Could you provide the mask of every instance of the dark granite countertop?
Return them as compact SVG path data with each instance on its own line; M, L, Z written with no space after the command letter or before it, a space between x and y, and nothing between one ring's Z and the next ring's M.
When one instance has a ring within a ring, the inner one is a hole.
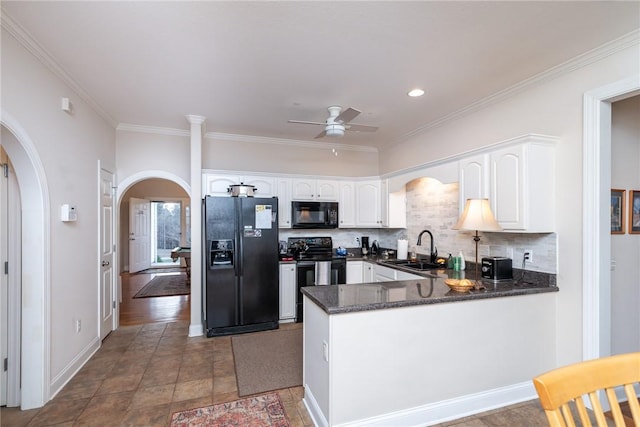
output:
M404 280L387 282L340 285L316 286L302 288L303 294L329 314L334 314L443 303L534 294L554 292L558 291L555 274L526 271L523 277L522 270L514 269L514 280L498 282L482 281L485 289L462 293L451 290L443 281L450 277L460 277L459 273L446 269L420 271L390 264L387 259L368 257L348 257L347 260L360 260L372 262L424 277L423 279ZM474 280L474 263L468 263L469 267L464 273L465 277Z

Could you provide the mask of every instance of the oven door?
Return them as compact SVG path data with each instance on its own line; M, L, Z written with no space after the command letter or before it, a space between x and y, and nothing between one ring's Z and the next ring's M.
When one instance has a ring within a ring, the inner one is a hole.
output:
M296 265L297 275L296 285L297 289L296 298L296 322L302 322L303 318L303 296L301 292L301 287L335 284L346 284L346 260L343 259L328 261L298 261Z
M335 259L331 261L330 282L332 284L346 284L346 259Z

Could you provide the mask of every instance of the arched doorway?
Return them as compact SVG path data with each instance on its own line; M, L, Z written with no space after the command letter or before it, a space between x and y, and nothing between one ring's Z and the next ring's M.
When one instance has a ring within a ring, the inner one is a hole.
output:
M20 381L19 402L22 409L29 409L43 406L50 396L49 383L50 373L50 337L48 328L50 313L50 208L48 188L45 173L33 143L24 129L10 115L3 111L1 124L2 144L14 168L20 192L21 214L21 236L19 244L21 253L21 272L27 272L29 280L21 281L21 292L33 296L22 300L21 306L20 325L10 324L9 328L14 331L20 331Z
M188 185L180 178L163 171L147 171L128 178L119 185L117 193L118 236L120 252L117 270L121 278L119 291L121 304L118 316L121 324L124 325L171 320L187 320L190 310L190 296L169 296L134 299L134 295L147 283L158 275L167 275L176 274L175 269L163 271L162 267L169 267L173 265L157 265L155 261L158 256L157 247L149 248L147 263L142 272L135 274L133 273L141 268L132 268L130 253L136 255L135 245L139 242L130 235L135 230L130 230L130 208L134 206L147 205L153 207L168 204L176 204L180 206L181 227L179 239L181 246L189 242L189 219L190 201ZM153 231L150 240L157 244ZM151 224L151 228L156 224L155 219ZM189 292L188 288L182 292Z

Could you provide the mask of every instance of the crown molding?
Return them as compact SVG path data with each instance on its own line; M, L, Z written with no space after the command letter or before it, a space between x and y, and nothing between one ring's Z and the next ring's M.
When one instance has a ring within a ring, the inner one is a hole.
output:
M173 136L188 137L190 136L190 131L181 129L169 128L144 125L140 125L124 123L117 124L116 130L121 131L125 131L141 133L154 134Z
M404 142L411 138L422 134L431 129L480 110L504 100L533 87L594 63L625 49L640 45L640 29L639 29L582 54L536 75L479 100L461 109L430 122L406 134L401 138L395 141L393 145Z
M338 149L344 151L378 152L377 148L373 147L352 145L336 143L323 143L298 140L257 136L236 134L212 132L206 132L204 138L214 141L237 142L264 144L293 146L316 149ZM119 131L124 131L175 136L186 137L190 137L190 131L180 129L121 123L115 128Z
M113 128L116 128L117 122L73 79L71 75L66 72L43 47L39 45L31 34L10 17L4 9L1 9L0 16L0 26L5 29L28 51L33 55L48 69L59 78Z

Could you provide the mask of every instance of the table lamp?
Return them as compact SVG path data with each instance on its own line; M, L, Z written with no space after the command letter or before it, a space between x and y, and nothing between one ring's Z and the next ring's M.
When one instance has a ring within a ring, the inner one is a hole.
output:
M502 229L496 220L491 210L489 199L467 199L464 210L457 223L452 228L455 230L474 230L475 234L473 238L475 242L475 290L485 288L479 283L478 268L479 264L478 259L478 246L480 239L477 231L500 231Z

